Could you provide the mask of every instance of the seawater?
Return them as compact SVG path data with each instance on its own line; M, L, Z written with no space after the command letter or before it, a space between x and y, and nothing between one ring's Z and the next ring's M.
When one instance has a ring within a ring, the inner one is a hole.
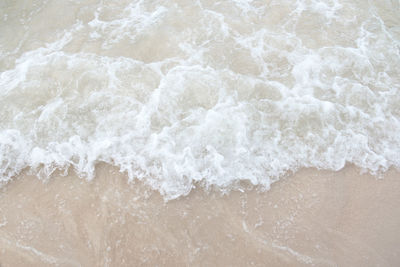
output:
M307 167L339 171L348 162L375 175L391 167L400 168L400 2L396 0L296 0L232 0L228 1L94 0L3 0L0 4L0 181L4 185L26 168L44 180L56 170L74 169L80 176L90 179L95 178L95 164L104 162L117 166L132 179L139 179L158 191L168 200L190 193L195 184L229 190L238 186L244 180L266 189L285 174Z

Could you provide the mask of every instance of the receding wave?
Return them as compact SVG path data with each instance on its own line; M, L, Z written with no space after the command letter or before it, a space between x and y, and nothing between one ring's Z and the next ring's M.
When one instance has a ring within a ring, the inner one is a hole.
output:
M5 184L27 167L41 178L48 178L56 169L67 170L72 167L79 175L88 179L94 178L96 162L107 162L128 173L130 179L140 179L162 193L168 200L189 193L195 182L228 190L243 180L267 188L280 177L303 167L338 170L351 163L372 173L384 171L391 167L400 168L400 19L399 1L351 1L337 0L259 1L255 0L215 1L60 1L17 1L1 4L0 25L0 180Z

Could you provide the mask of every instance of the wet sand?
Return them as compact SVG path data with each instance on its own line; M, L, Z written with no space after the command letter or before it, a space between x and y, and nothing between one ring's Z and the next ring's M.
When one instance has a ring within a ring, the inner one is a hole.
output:
M400 266L400 173L390 169L381 180L369 175L360 175L357 168L349 166L338 172L305 169L272 185L271 190L260 194L255 188L223 196L215 192L207 193L201 188L197 188L185 197L165 203L160 195L137 182L129 185L125 176L109 166L101 165L97 167L97 177L90 183L71 175L66 177L58 176L44 184L36 178L25 174L3 188L0 194L0 263L2 267L13 266L252 266Z

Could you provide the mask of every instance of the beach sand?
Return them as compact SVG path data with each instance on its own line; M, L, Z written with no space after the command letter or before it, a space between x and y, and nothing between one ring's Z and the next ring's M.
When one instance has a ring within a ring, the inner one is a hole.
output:
M273 184L268 192L259 192L256 188L232 192L224 196L214 191L208 193L202 188L196 188L188 196L165 203L162 197L139 182L128 184L126 176L114 168L106 165L98 165L96 178L91 183L72 175L64 177L57 175L45 184L37 178L23 174L3 188L0 194L0 266L222 266L400 266L400 173L390 169L381 180L369 175L360 175L360 170L350 165L338 172L304 169Z

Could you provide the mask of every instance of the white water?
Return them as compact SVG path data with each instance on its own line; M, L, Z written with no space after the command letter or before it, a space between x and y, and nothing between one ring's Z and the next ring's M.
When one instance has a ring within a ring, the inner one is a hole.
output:
M271 183L286 173L304 167L339 170L347 163L352 163L372 173L384 171L392 166L400 168L400 5L398 0L366 1L325 0L269 1L246 0L224 1L119 1L86 1L17 0L0 2L0 180L5 184L27 166L41 178L46 178L56 169L66 170L71 166L83 177L94 179L96 162L105 162L118 166L133 179L138 178L160 191L168 200L188 193L198 180L205 187L213 186L229 190L243 180L268 188Z

